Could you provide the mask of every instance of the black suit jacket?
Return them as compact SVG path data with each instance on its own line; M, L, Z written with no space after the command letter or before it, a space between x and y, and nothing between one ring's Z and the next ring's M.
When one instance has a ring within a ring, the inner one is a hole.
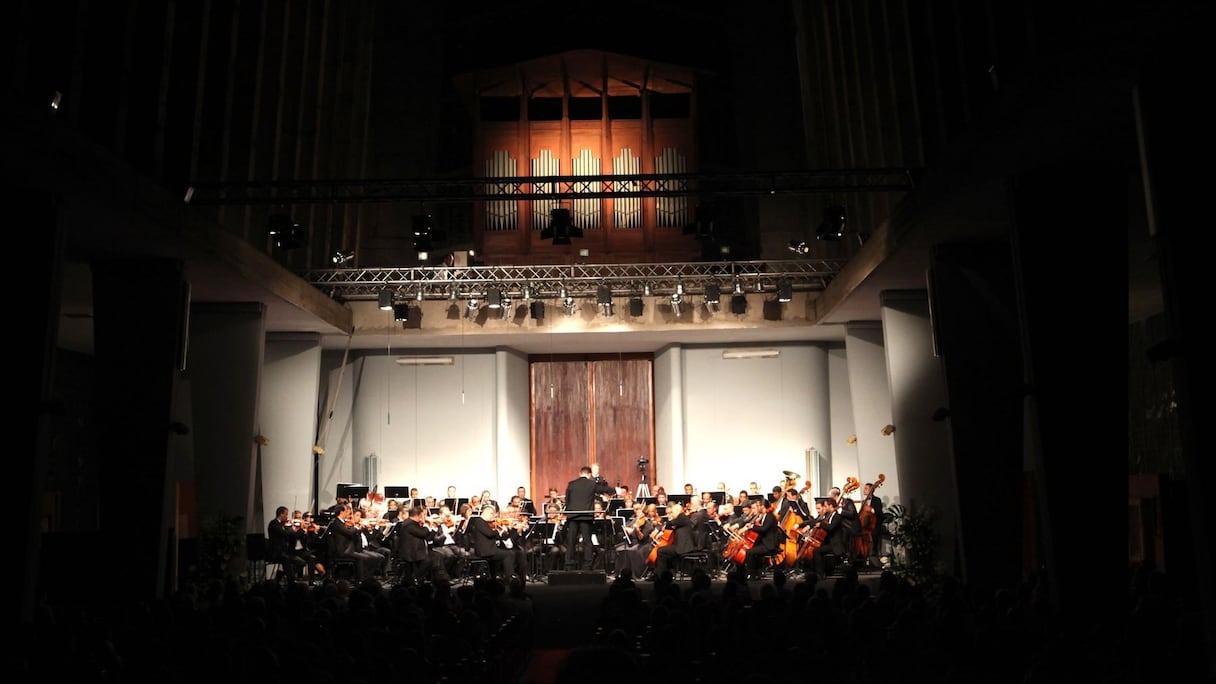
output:
M276 518L267 523L267 540L266 559L273 561L283 559L293 550L297 539L302 536L302 532L284 524Z
M498 542L501 538L498 532L492 528L484 518L478 516L471 518L468 522L468 528L466 532L472 539L473 548L475 555L484 557L493 555L499 549Z
M681 555L695 551L697 548L692 534L693 522L687 514L682 513L679 515L666 521L666 529L672 530L672 546L674 546L677 553Z
M843 527L844 517L838 512L833 512L827 515L820 525L825 531L827 536L822 546L832 553L842 557L846 552L846 546L843 531Z
M342 556L363 551L361 540L362 536L361 530L348 526L340 519L335 519L331 524L327 534L329 541L331 556Z
M838 513L843 519L841 524L843 529L851 534L856 534L860 532L860 522L857 508L853 500L848 497L842 497L841 504L838 508Z
M589 477L580 477L568 483L566 494L566 511L591 511L593 507L596 493L596 484ZM593 514L589 512L584 514L567 514L567 522L589 521L593 519Z
M425 561L429 552L428 542L433 541L437 533L424 527L414 519L408 518L398 524L394 537L396 543L394 550L397 556L408 561Z
M764 513L760 519L758 519L751 529L757 533L757 537L752 547L767 552L775 551L777 547L777 533L779 529L777 519L775 515L771 513Z

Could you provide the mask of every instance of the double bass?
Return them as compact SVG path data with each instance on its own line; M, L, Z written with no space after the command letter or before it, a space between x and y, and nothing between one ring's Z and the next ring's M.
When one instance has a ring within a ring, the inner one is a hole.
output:
M799 546L796 530L804 521L803 517L791 507L780 521L780 527L783 533L783 540L781 544L784 565L791 567L797 562ZM807 479L805 485L798 493L800 497L811 488L811 481Z
M861 532L855 539L855 551L859 558L865 559L869 557L873 542L873 534L878 523L877 516L867 499L863 503L858 515L860 524ZM885 481L885 474L881 473L872 485L871 496Z

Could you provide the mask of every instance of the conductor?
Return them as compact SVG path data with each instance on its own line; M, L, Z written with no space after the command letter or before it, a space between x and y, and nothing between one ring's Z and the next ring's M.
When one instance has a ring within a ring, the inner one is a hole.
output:
M568 483L565 496L567 514L566 523L567 534L566 569L589 569L592 564L594 549L591 539L594 515L593 510L594 501L597 496L612 491L612 487L602 479L593 479L593 467L584 465L580 469L580 476ZM576 560L576 547L581 543L583 560L580 566Z

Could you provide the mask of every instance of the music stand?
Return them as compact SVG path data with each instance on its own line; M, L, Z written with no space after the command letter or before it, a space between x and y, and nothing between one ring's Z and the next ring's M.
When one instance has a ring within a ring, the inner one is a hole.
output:
M411 500L412 506L416 506L420 508L427 508L425 498L414 498ZM455 513L455 511L452 512Z
M656 506L656 515L662 517L666 516L667 510L667 506L663 505L664 506Z
M711 491L710 494L712 500L716 502L719 507L723 505L726 501L726 496L727 496L725 491Z
M635 511L630 508L622 508L615 512L615 517L619 518L626 522L633 519L635 516Z
M667 497L668 503L680 503L685 507L689 506L692 496L693 495L683 494L669 494Z
M345 498L354 505L358 501L366 497L370 490L369 486L357 484L338 484L335 498Z
M454 514L459 512L461 505L469 503L469 497L460 497L458 498L445 498L444 503Z
M543 544L550 545L556 541L553 538L555 533L556 523L547 522L533 524L530 529L529 535L541 540Z
M624 507L624 498L610 498L607 507L607 512L609 516L613 515L615 511Z
M397 499L410 499L410 490L408 486L385 486L384 491L384 495L386 498Z
M396 522L401 512L399 509L397 510L389 510L384 513L383 518L386 520Z
M644 497L638 497L634 500L639 501L644 504L643 505L647 506L651 504L657 504L657 497L646 496Z

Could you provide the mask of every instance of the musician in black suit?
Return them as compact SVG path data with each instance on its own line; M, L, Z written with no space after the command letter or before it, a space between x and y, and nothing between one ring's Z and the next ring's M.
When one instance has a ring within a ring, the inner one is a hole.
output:
M356 572L356 580L360 581L383 573L387 557L365 548L365 536L362 530L353 524L351 507L344 507L339 511L338 516L331 523L325 535L328 539L330 559L349 558L355 562Z
M664 529L672 531L672 538L670 543L659 548L656 554L656 561L652 580L663 576L665 572L669 572L674 562L684 555L697 550L692 532L693 522L684 512L683 505L678 502L671 502L667 508L668 516Z
M830 497L836 501L836 513L841 519L841 528L845 552L839 555L840 561L845 565L851 565L851 556L855 547L855 538L860 535L860 520L858 511L855 503L851 497L843 495L839 487L832 487L830 491Z
M429 547L436 538L437 532L424 524L425 510L419 506L412 506L406 519L397 523L395 531L392 536L393 546L393 555L406 563L406 568L400 579L406 582L416 583L429 579L434 569L434 557Z
M276 510L276 517L267 524L267 541L266 562L280 564L287 579L292 581L301 576L306 566L306 559L293 552L297 542L303 538L304 533L289 523L289 509L285 506L279 506Z
M778 546L778 536L780 529L776 516L768 511L768 502L763 499L754 499L752 503L752 510L753 520L742 528L745 535L750 531L755 533L755 539L751 548L746 551L744 563L747 573L752 576L760 574L765 556L777 550Z
M606 493L612 488L605 482L598 483L593 478L593 467L584 465L580 470L580 476L568 483L565 499L567 515L566 524L566 569L575 569L579 567L576 558L576 548L581 543L583 554L581 569L589 569L592 565L594 550L591 539L594 516L592 512L597 494Z
M834 564L840 559L844 558L848 548L843 528L844 518L837 510L837 499L829 497L822 500L823 506L822 518L814 524L826 531L826 537L819 548L815 551L812 561L815 574L820 578L827 577L834 568Z
M490 521L497 521L497 513L494 505L487 505L481 508L481 515L472 517L468 522L466 534L471 537L474 557L486 560L490 563L491 571L501 568L503 578L507 579L516 572L514 551L502 548L501 544L508 532L507 528L497 529Z
M874 518L869 549L870 558L861 559L862 563L876 567L880 567L881 547L882 535L884 531L883 520L883 508L882 499L875 494L876 484L866 482L863 486L862 511L868 506Z

